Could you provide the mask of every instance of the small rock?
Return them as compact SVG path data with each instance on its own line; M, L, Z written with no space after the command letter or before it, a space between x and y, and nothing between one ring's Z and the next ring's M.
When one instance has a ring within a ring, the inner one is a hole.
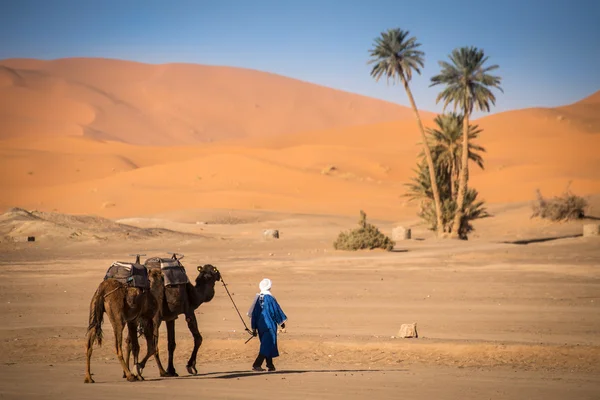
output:
M411 238L411 229L409 228L405 228L401 226L393 228L392 233L392 240L397 241L406 240L410 240Z
M279 231L275 229L268 229L263 231L263 236L266 238L271 238L278 239L279 237Z
M327 166L321 170L321 174L326 175L327 175L335 171L337 171L337 167L333 165L329 165Z
M417 328L417 324L415 323L411 323L413 324L402 324L398 334L398 337L403 338L418 338Z

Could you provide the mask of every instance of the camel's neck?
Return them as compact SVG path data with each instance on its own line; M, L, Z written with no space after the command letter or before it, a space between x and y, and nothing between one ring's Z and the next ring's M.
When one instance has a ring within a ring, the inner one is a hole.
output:
M206 302L210 302L213 298L215 294L215 281L209 281L208 282L202 281L197 281L195 287L194 285L196 297L193 299L195 304L194 303L195 308L199 307L202 303Z

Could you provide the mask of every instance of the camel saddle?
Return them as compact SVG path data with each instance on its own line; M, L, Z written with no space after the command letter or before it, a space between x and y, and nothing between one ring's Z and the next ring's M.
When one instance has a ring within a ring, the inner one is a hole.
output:
M148 277L148 270L141 264L116 261L112 264L107 271L104 280L111 278L129 286L144 289L150 289L150 283Z
M157 257L146 260L146 268L160 268L164 278L164 286L170 286L174 285L187 284L189 280L184 267L177 258L162 258Z

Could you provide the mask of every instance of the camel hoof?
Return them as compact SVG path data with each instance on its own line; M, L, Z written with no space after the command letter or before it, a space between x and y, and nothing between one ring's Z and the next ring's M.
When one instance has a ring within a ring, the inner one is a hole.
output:
M136 364L136 367L138 378L140 378L140 380L144 380L142 376L143 371L143 367L139 364Z
M95 383L95 382L91 377L87 377L86 375L84 382L85 383Z
M194 367L196 366L187 366L187 370L189 374L193 375L197 375L198 373L196 368Z

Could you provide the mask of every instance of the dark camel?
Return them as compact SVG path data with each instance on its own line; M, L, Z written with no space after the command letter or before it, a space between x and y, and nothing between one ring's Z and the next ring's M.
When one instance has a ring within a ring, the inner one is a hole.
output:
M86 368L85 383L94 383L90 370L90 361L94 342L102 345L102 333L103 313L107 314L113 329L115 338L116 353L124 372L124 376L129 381L143 380L142 371L147 361L155 352L155 343L153 339L153 321L157 308L157 303L150 291L128 286L114 279L105 279L98 287L91 301L90 306L89 324L86 341L86 353L87 361ZM137 371L137 376L133 374L124 360L122 347L123 331L127 324L130 343ZM140 348L137 335L138 325L142 328L147 344L147 354L140 363L138 359Z
M152 294L158 305L158 311L155 315L152 323L154 330L154 341L155 349L154 356L161 377L169 377L178 376L173 364L173 358L176 347L175 332L175 321L180 314L184 314L188 327L194 338L194 347L187 364L187 372L193 375L197 374L196 363L197 354L203 340L198 328L196 317L194 311L203 303L211 301L215 294L215 283L221 280L220 272L213 266L209 264L196 267L199 273L195 281L195 286L192 283L164 286L164 279L160 267L160 260L157 256L146 260L145 264L148 269ZM164 369L159 357L158 338L161 321L166 321L168 345L168 369ZM129 342L126 347L127 365L129 361ZM132 337L130 333L128 340Z

